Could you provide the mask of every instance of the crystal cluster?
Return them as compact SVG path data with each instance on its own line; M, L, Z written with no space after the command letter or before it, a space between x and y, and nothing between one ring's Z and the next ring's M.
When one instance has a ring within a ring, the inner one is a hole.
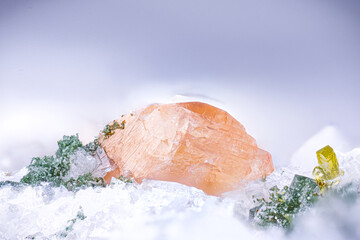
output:
M70 136L64 136L63 139L58 141L58 149L56 152L55 156L34 157L27 168L28 170L27 174L23 176L20 182L23 184L29 184L35 186L39 185L45 182L55 186L64 186L69 190L75 190L83 187L103 185L103 177L109 169L110 163L104 164L103 158L99 158L98 150L99 152L102 148L98 148L97 143L93 142L84 146L77 135ZM6 183L14 185L15 183Z
M257 199L258 206L249 210L249 219L262 226L274 225L289 228L293 218L299 213L305 210L315 202L319 196L320 190L315 180L304 176L295 175L291 184L290 187L285 186L282 190L278 189L276 185L270 189L270 196L269 200L261 199Z
M304 176L296 175L295 176L290 187L285 186L281 191L275 186L270 189L270 196L269 200L261 199L256 199L259 205L249 210L249 218L254 221L259 225L264 226L271 225L275 225L287 228L291 226L292 219L297 214L313 204L318 198L318 196L325 196L326 190L340 182L340 176L343 175L343 171L339 168L339 164L334 150L328 145L316 152L319 166L314 168L313 173L315 180ZM336 189L332 189L332 193L344 191L344 186L342 190Z
M340 181L340 176L344 174L342 170L340 170L337 158L335 153L333 149L328 145L323 148L317 151L316 153L318 161L319 166L316 166L313 171L313 174L316 180L322 191L322 193L325 189L330 187L336 184Z
M154 104L136 112L122 117L111 124L126 123L122 129L114 129L109 136L101 134L98 140L110 159L115 162L117 168L105 176L105 181L110 182L112 177L118 178L119 176L132 177L139 183L144 179L149 179L178 182L183 184L201 189L210 195L218 195L234 189L248 181L265 177L273 171L273 164L269 153L257 147L255 139L245 132L245 128L227 112L207 104L198 102L191 102L161 105Z

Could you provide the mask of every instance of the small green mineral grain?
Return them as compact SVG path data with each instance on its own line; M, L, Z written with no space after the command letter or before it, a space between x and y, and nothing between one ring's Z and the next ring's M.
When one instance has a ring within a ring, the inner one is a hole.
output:
M285 186L281 191L277 186L272 187L269 192L270 194L269 200L265 200L264 198L255 200L259 205L249 211L249 219L257 224L261 226L277 226L290 229L292 221L297 214L304 211L313 204L318 198L320 190L315 180L305 177L306 176L295 175L291 184L290 187Z
M113 122L114 123L110 125L108 124L105 126L102 132L105 137L106 140L108 138L114 134L116 129L124 129L125 127L125 125L126 121L124 120L119 124L120 123L114 120Z

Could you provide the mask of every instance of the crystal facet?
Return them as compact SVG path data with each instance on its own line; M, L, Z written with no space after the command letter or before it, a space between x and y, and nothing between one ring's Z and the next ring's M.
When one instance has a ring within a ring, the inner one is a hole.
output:
M318 184L322 190L323 191L328 187L338 183L339 182L339 178L343 173L339 168L338 160L334 151L329 145L328 145L323 148L319 150L316 152L319 166L315 167L313 171L313 174Z
M319 196L320 190L315 180L307 177L296 174L289 188L286 186L281 190L275 186L270 189L270 195L269 200L261 199L256 199L259 205L249 210L249 219L262 226L274 225L289 228L295 215L306 210L310 206L315 203Z
M105 176L105 181L110 182L112 177L131 175L138 182L148 179L172 181L196 187L211 195L219 195L224 192L231 191L247 181L265 177L273 171L273 164L269 153L257 147L256 140L246 133L245 128L227 112L207 104L198 102L182 103L160 105L156 104L120 118L117 122L126 122L124 129L115 129L113 135L107 137L100 135L99 142L111 160L116 164L117 168Z

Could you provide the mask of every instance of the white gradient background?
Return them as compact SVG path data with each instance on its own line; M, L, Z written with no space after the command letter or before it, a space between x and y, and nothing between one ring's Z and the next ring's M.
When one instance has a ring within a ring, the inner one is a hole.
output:
M68 0L64 1L38 0L0 0L0 170L13 171L27 165L32 157L52 154L56 147L56 141L66 134L78 133L85 142L90 141L107 122L133 109L157 102L163 103L180 100L201 100L225 109L240 121L261 147L271 152L276 166L286 165L292 155L307 139L327 125L332 124L341 132L353 147L360 146L360 2L356 0L282 0L224 0L220 1L190 0L173 1L127 0Z

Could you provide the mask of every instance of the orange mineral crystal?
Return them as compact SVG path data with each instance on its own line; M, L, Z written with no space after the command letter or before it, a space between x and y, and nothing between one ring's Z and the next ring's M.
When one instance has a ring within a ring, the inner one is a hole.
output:
M108 173L104 178L108 184L113 176L117 179L120 175L133 177L139 183L144 179L150 179L176 182L202 189L205 193L213 195L220 195L225 192L233 190L248 181L265 177L273 171L273 164L269 153L257 147L255 139L247 134L244 127L228 113L211 105L199 102L188 102L162 105L154 104L136 112L122 117L116 121L116 125L125 124L124 128L114 128L113 132L108 136L101 135L99 139L100 146L106 151L108 156L116 165L116 169Z

